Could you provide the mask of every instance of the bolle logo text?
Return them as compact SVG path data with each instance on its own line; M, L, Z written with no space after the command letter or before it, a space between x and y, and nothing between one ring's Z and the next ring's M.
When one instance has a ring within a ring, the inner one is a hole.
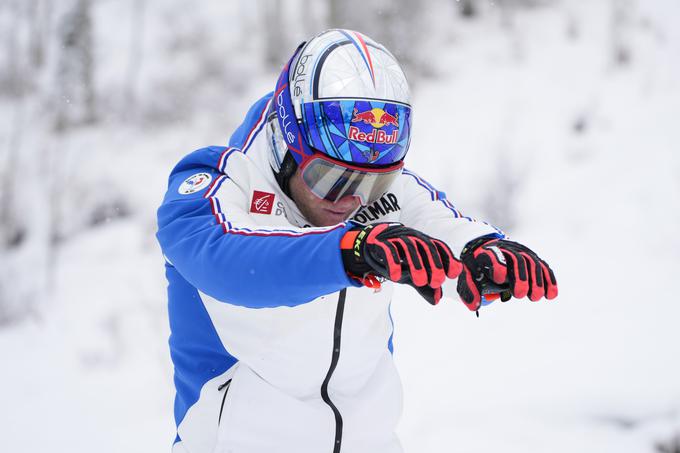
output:
M303 90L301 86L306 76L306 63L310 56L309 54L300 57L298 63L296 64L294 76L293 89L295 96L300 96Z
M286 139L290 144L294 143L295 139L294 135L291 131L287 130L291 123L291 121L289 117L290 115L286 110L283 104L283 90L281 90L277 97L278 115L280 119L283 126L283 132Z

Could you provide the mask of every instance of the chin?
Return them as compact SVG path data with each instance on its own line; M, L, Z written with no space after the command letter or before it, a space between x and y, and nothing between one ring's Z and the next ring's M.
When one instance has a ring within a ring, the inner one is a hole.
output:
M335 225L344 222L349 218L349 214L345 215L337 215L325 214L321 215L314 219L314 223L316 226L323 227Z
M320 220L316 222L314 222L316 226L321 227L325 227L335 225L341 223L345 221L344 219L339 220L323 219L325 220Z

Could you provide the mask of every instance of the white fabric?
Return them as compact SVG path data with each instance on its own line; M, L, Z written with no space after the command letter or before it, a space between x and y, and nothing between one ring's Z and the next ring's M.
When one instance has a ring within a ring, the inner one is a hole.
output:
M354 31L336 29L323 32L312 39L306 44L291 66L289 82L291 89L291 98L294 106L318 100L338 97L344 98L382 99L405 104L410 104L410 92L406 78L399 64L391 53L380 44L365 35ZM318 85L318 97L313 96L313 85ZM301 119L301 114L296 111L297 118Z
M223 346L240 361L225 374L208 382L202 390L199 401L190 408L178 430L182 441L174 446L178 453L272 453L333 453L336 424L333 411L321 398L321 387L331 363L334 326L339 293L323 296L311 302L294 307L251 309L230 304L200 293ZM343 418L342 453L401 453L402 449L394 433L402 405L401 385L387 344L393 329L388 311L394 286L388 282L379 293L367 288L348 288L343 319L340 357L329 384L329 395ZM278 187L268 163L266 145L263 134L257 137L247 155L236 153L227 162L226 172L229 177L217 193L222 210L241 225L299 228L307 223L295 205ZM398 205L376 221L399 221L445 240L457 251L469 240L496 231L487 225L458 218L441 202L432 200L431 192L410 176L403 174L389 191ZM271 214L251 213L250 204L254 190L276 194ZM217 421L224 394L216 388L232 377L228 390L219 427ZM417 304L426 303L421 300L412 300Z

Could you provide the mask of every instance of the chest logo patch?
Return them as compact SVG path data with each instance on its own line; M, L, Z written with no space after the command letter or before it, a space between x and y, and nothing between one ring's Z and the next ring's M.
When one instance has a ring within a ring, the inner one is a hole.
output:
M265 214L271 214L274 205L274 201L275 195L272 193L255 190L253 193L250 210L250 212L254 213Z
M179 194L184 195L192 194L199 191L203 189L209 185L212 179L211 175L207 173L198 173L189 177L179 186L178 191Z
M390 192L388 192L375 202L367 206L362 207L352 219L359 223L364 224L375 221L390 214L401 210L396 195Z

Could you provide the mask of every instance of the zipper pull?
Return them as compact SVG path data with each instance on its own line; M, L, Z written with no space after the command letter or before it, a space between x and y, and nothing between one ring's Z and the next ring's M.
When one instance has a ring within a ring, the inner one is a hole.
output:
M229 379L218 387L218 391L221 391L230 384L231 380L232 379Z

